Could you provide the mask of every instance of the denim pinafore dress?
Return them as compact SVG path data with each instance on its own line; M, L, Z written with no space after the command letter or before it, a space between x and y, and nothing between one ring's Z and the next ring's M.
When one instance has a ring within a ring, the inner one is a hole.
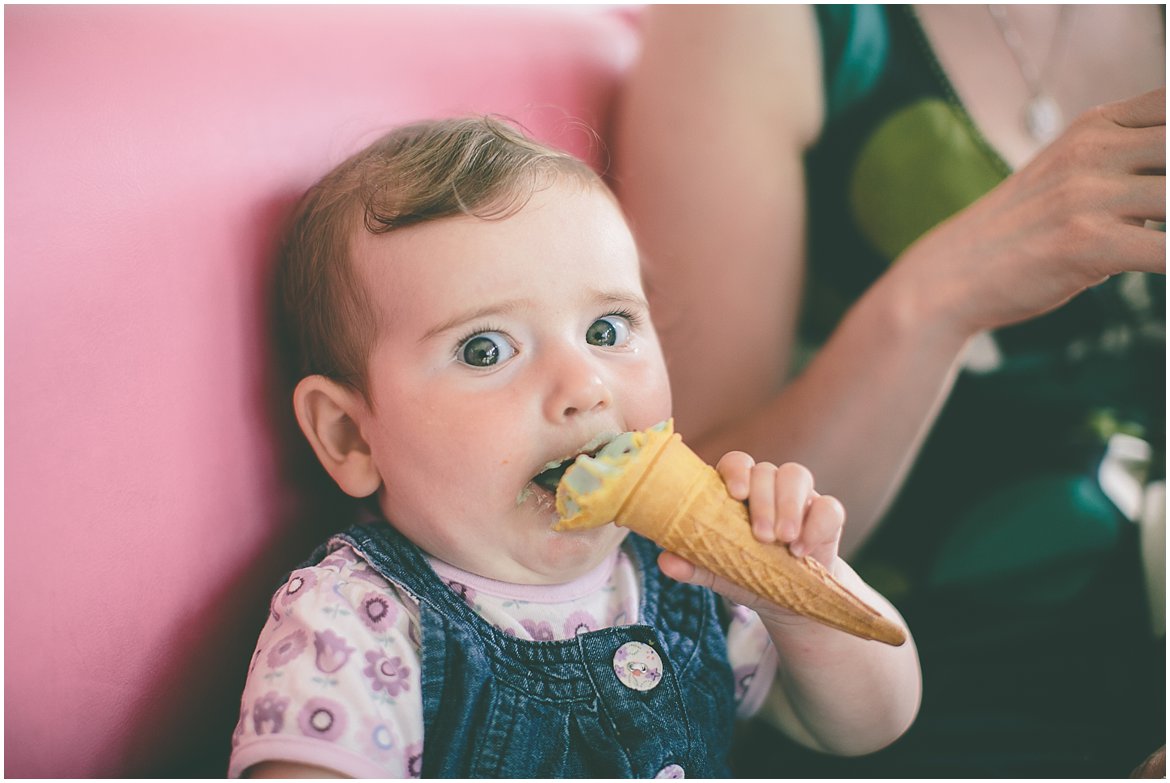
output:
M422 777L594 777L726 777L735 709L733 678L727 655L726 637L714 594L704 588L677 583L662 576L655 563L658 550L652 543L631 534L627 545L642 576L640 624L591 631L562 641L527 641L508 636L485 621L437 576L420 550L385 522L355 525L332 539L329 546L348 543L385 578L403 587L419 601L421 629L421 671L424 726Z

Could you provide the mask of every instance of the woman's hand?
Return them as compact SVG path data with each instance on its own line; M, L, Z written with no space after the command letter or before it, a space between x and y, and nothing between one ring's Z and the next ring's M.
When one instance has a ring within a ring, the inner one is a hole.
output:
M917 293L913 301L969 334L1032 318L1056 307L1112 275L1128 271L1165 273L1165 232L1146 227L1147 221L1165 221L1165 88L1126 100L1100 106L1082 115L1034 160L968 208L936 227L905 251L886 278L910 285Z

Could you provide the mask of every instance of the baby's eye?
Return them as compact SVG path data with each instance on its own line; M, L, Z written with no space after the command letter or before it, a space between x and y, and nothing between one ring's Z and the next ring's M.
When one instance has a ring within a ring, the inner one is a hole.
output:
M615 347L625 345L631 337L631 322L626 316L611 314L595 320L588 329L586 335L587 343L597 346Z
M510 358L515 354L515 350L509 341L501 333L492 331L476 334L462 342L457 351L457 360L472 367L488 367L493 366Z

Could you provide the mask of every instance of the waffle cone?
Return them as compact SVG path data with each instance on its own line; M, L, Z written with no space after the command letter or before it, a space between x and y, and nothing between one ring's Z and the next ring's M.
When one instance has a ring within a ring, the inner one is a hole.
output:
M667 431L662 438L650 437L620 476L610 479L591 497L582 498L581 513L560 523L559 529L586 527L611 520L638 533L666 549L784 608L859 637L898 646L906 640L904 630L854 595L813 558L793 556L787 546L761 543L753 537L746 505L729 494L721 477L682 442L680 435Z

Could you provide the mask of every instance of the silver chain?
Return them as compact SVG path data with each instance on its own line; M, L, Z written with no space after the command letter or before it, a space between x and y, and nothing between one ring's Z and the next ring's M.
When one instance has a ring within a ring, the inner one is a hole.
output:
M1042 66L1038 67L1025 50L1023 39L1009 18L1006 7L1002 5L987 5L987 9L1012 57L1029 93L1029 98L1024 110L1024 126L1035 141L1046 143L1055 138L1063 128L1064 120L1059 105L1045 86L1050 70L1057 59L1065 41L1068 24L1072 14L1072 7L1065 5L1059 7L1056 26Z

